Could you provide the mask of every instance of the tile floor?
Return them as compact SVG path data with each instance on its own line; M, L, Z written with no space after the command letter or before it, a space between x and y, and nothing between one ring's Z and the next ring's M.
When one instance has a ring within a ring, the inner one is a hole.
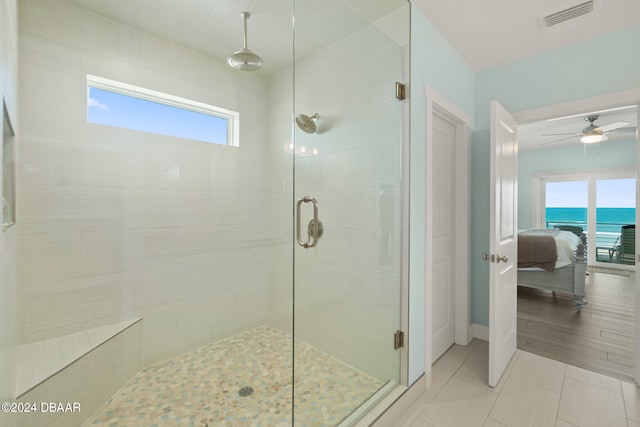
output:
M216 426L235 427L275 427L291 425L291 377L292 337L279 330L265 325L203 347L197 350L153 365L142 370L112 397L109 402L82 425L88 427L212 427ZM295 340L296 365L295 398L297 426L335 426L380 388L383 383L302 342ZM253 387L253 393L242 397L239 392L247 386Z
M558 427L616 427L621 426L640 427L640 388L632 384L526 352L518 350L496 388L492 389L487 385L488 357L488 342L474 340L468 347L454 346L434 364L432 374L432 385L425 395L414 404L402 420L398 421L394 427L505 427L551 426Z

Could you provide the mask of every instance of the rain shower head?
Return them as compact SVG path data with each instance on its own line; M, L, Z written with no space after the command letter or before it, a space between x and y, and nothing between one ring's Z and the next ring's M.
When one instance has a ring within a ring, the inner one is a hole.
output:
M296 116L296 123L299 128L303 131L311 134L317 132L316 122L319 118L319 114L317 113L310 117L304 114L300 114Z
M260 57L247 48L247 21L251 15L247 12L242 12L241 15L244 20L244 43L243 48L235 52L227 57L227 63L232 67L239 70L248 71L252 71L259 70L262 66L263 61Z

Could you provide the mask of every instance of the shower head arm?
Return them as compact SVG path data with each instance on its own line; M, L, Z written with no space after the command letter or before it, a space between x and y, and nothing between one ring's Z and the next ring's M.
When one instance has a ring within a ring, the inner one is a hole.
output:
M248 26L247 21L250 16L250 12L240 12L244 22L243 43L243 48L232 54L227 57L227 61L228 65L236 69L247 71L254 71L260 69L262 66L262 59L248 48L248 39L247 35L248 31L247 28Z
M241 15L243 17L244 21L244 28L243 45L245 50L249 49L248 48L248 44L247 40L248 40L247 34L248 30L247 23L248 18L251 16L249 12L242 12Z

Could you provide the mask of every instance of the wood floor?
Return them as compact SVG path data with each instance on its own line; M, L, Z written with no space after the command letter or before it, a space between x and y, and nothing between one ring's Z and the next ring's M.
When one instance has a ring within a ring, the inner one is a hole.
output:
M589 303L579 314L572 302L572 296L558 293L554 296L552 292L518 287L518 348L533 353L568 364L604 374L627 381L633 380L635 345L635 273L625 276L591 272L587 278L587 299Z

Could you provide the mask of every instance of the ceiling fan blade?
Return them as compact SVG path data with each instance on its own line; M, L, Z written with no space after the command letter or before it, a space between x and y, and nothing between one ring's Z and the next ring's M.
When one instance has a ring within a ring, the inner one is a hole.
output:
M631 133L635 132L637 128L635 127L621 127L623 128L618 128L611 131L608 132L625 133Z
M580 133L556 133L552 134L544 134L540 136L561 136L565 135L578 136L582 134Z
M558 139L551 141L545 142L540 144L541 146L544 145L552 144L558 142L574 138L578 135L581 135L579 134L574 134L571 136L567 137Z
M620 121L621 122L616 122L601 126L596 128L595 130L597 131L606 132L610 131L627 126L631 123L628 122Z

